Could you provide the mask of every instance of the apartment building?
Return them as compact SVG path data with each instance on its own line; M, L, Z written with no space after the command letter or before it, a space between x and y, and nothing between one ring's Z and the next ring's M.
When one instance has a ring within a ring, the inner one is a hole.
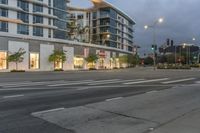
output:
M14 63L7 62L7 57L11 54L15 53L20 49L26 51L23 62L19 63L19 69L30 71L50 71L56 69L70 70L79 69L89 69L84 59L90 54L97 54L101 58L96 64L96 68L110 68L114 67L113 59L126 54L133 54L133 26L135 23L128 15L122 14L124 13L107 2L101 1L105 7L100 8L96 8L98 4L93 0L94 6L88 10L75 10L68 6L70 0L0 0L0 72L9 71L16 68ZM54 50L61 50L66 51L67 61L64 63L55 64L48 61L49 56L53 53ZM102 11L103 13L115 12L115 20L111 17L102 18ZM77 28L73 27L72 22L78 25L78 33ZM113 22L117 26L113 28ZM104 39L105 34L108 38ZM71 32L75 29L75 33Z

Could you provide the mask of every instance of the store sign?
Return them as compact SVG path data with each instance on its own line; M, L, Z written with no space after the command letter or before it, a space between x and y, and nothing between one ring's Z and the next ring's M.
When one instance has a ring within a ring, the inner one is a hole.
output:
M98 54L101 58L105 58L106 56L106 55L105 51L101 50L100 51Z

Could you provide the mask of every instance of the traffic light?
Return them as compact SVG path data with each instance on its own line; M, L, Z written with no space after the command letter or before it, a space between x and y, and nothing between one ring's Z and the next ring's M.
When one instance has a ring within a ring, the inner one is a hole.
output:
M167 42L167 46L171 45L170 44L170 39L168 37Z
M171 40L171 46L174 46L174 42L175 41Z
M155 49L154 45L153 44L151 48L153 52Z
M158 50L157 49L157 45L152 45L151 49L154 51Z

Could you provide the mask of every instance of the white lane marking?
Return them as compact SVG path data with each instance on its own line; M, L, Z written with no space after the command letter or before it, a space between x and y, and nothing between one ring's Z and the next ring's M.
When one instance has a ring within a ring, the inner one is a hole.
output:
M62 86L75 85L85 84L96 83L110 81L114 81L119 80L121 79L113 79L111 80L101 80L97 81L91 80L83 81L79 81L70 83L62 84L48 85L50 87L57 87Z
M25 95L13 95L9 96L3 96L4 99L12 98L23 97Z
M174 80L170 81L162 82L162 84L168 84L181 82L194 80L197 78L188 78L186 79Z
M145 92L148 94L159 92L156 90L152 90L154 91Z
M9 85L13 85L21 83L24 84L33 82L31 81L24 81L22 82L10 82L0 83L0 86Z
M91 86L81 87L75 90L80 91L92 89L105 88L116 88L114 87L119 88L128 87L125 85L119 85L121 86L117 85L113 85L115 86Z
M52 87L66 86L71 85L76 85L83 84L90 83L94 80L88 80L86 81L81 81L71 82L60 84L47 85L47 86Z
M64 110L66 108L55 108L57 109L52 109L48 110L40 111L32 113L30 114L34 115L37 115L47 113L58 111Z
M61 81L50 81L36 82L30 82L32 81L23 83L7 84L3 85L0 86L5 88L8 87L9 88L10 86L10 88L14 87L12 88L17 87L24 87L28 86L41 85L50 83L54 82L52 83L57 83L64 82L64 80L59 80Z
M197 81L194 83L199 84L200 84L200 81Z
M124 97L117 97L115 98L107 99L104 101L108 102L110 101L119 100L123 98Z
M87 85L92 85L90 86L95 85L100 85L107 84L118 83L127 82L140 81L145 79L137 79L133 80L126 80L112 81L107 81L100 83L92 83Z
M147 80L141 81L131 82L125 83L123 84L130 85L136 84L145 83L154 82L167 80L170 78L163 78L161 79L157 79Z

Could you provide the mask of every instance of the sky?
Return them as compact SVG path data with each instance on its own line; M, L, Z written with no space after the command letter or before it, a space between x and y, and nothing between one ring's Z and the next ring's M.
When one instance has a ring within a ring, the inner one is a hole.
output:
M147 53L151 50L151 46L153 41L153 34L152 30L145 30L143 25L150 25L154 23L158 18L162 17L164 18L164 22L158 25L156 31L156 41L159 46L165 43L167 38L173 39L176 45L177 44L185 42L188 43L193 43L197 44L200 43L200 10L199 6L200 4L200 0L106 0L116 6L125 12L130 16L136 21L134 37L135 44L141 46L140 53ZM71 0L71 5L85 7L91 6L90 0ZM196 41L192 41L192 38L196 38Z

